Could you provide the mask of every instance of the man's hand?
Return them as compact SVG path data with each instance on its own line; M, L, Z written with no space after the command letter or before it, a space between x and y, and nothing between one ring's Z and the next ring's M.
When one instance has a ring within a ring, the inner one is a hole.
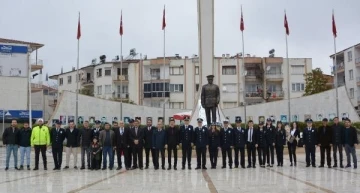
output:
M93 152L94 155L97 153Z
M316 145L319 146L321 146L321 144Z
M138 140L134 140L134 144L138 145L137 144L140 142Z
M233 149L233 146L230 146L231 149Z
M191 146L194 146L193 142L192 144L191 142Z
M222 147L218 147L218 150L222 149L220 148Z
M258 147L258 144L255 144L255 147Z
M168 145L165 145L165 149L169 148L168 147Z
M179 149L179 145L177 145L176 148Z
M275 143L273 143L272 146L275 146Z
M207 150L209 147L209 145L206 145Z

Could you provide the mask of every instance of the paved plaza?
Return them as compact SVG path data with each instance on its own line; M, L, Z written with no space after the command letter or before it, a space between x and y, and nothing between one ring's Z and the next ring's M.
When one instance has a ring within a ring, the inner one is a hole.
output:
M5 148L1 146L0 151L1 166L0 177L0 191L9 193L22 192L32 193L43 192L95 192L148 193L193 192L197 193L204 192L229 192L233 193L238 192L244 193L249 192L264 192L268 193L272 192L276 193L285 192L289 193L298 192L360 192L360 169L344 169L338 168L334 169L322 168L306 168L304 162L305 158L301 148L298 154L299 159L297 167L289 167L288 155L284 155L284 167L262 168L258 167L255 169L221 169L221 156L216 170L193 170L196 166L196 159L192 157L192 170L154 170L152 166L147 170L132 170L128 171L124 170L107 170L103 171L77 170L73 169L71 160L69 169L65 171L53 171L53 160L51 154L48 152L48 170L44 171L40 160L40 171L18 171L14 170L12 161L10 164L10 169L5 172ZM317 152L317 164L320 163L319 152ZM33 169L34 157L33 151L31 163ZM80 153L78 159L78 168L80 165ZM181 161L179 158L178 163L180 169ZM359 148L356 154L360 157Z

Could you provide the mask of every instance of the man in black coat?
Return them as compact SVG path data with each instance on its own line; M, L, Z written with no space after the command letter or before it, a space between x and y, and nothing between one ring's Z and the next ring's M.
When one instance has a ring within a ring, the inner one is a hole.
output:
M126 166L125 150L126 152L126 139L124 134L125 132L124 122L123 121L119 121L119 127L114 129L115 137L115 143L116 151L117 161L118 165L117 170L121 170L122 168L122 163L121 158L122 152L124 155L124 161Z
M23 170L24 168L23 163L24 165L24 159L26 156L27 166L27 170L30 170L30 162L31 144L31 137L32 131L27 122L25 122L23 126L24 127L19 130L19 140L20 158L20 170Z
M80 131L81 145L81 170L85 169L85 157L86 155L87 163L87 168L90 169L90 162L91 164L90 157L91 150L90 146L93 138L93 131L90 129L88 121L84 121L83 126L85 127Z
M258 154L258 159L260 167L265 168L266 154L267 145L266 136L266 132L267 132L264 128L264 123L262 122L259 123L259 128L255 133L256 142L255 147L257 148Z
M147 121L146 129L145 127L144 130L144 138L145 142L144 146L145 148L145 152L146 160L145 169L148 169L149 167L149 161L150 153L151 151L151 156L153 161L155 158L155 151L152 147L152 143L153 133L156 128L152 124L152 119L149 118ZM154 160L153 163L154 165Z
M246 147L247 145L248 164L247 168L252 168L250 167L256 168L256 149L255 145L256 141L256 131L253 125L253 121L251 120L249 121L248 122L248 128L245 132L246 134L247 142Z
M126 151L124 152L125 156L125 166L126 170L132 169L131 168L132 159L133 154L132 151L133 147L132 142L130 138L131 131L133 127L135 121L134 119L130 119L128 127L125 127L125 133L124 131L126 146Z
M353 159L354 167L354 169L357 169L357 163L356 146L354 145L358 145L359 141L358 142L357 132L355 128L351 126L351 120L347 118L344 121L345 126L344 133L344 145L347 159L347 163L346 168L347 168L351 167L350 156L351 155Z
M266 131L267 151L266 149L267 165L267 167L273 167L274 163L274 156L275 140L276 130L274 126L272 124L272 120L273 119L269 118L266 120L266 124L264 128Z
M167 141L166 134L166 133L163 128L163 124L160 120L157 124L157 128L154 130L153 135L152 144L155 151L155 158L154 160L155 170L158 170L159 168L159 154L161 154L161 162L162 170L165 170L165 149Z
M307 127L304 129L303 134L304 143L306 155L306 167L310 167L310 162L312 166L312 167L316 167L315 162L315 156L317 141L317 132L315 128L313 128L312 123L313 123L312 119L308 119L306 120L307 124ZM311 156L311 160L310 158Z
M67 142L66 147L66 165L64 168L64 169L68 169L69 168L70 156L72 153L74 160L74 169L77 169L77 157L78 151L80 144L80 133L79 129L76 128L74 122L72 121L73 122L69 122L69 128L65 130Z
M174 157L174 166L173 164L174 170L177 170L177 166L178 150L179 146L180 136L179 130L175 127L175 120L172 118L171 117L169 124L169 128L165 131L166 133L167 143L168 161L168 170L171 170L171 154L173 151Z
M191 158L192 154L193 140L194 130L192 125L189 125L189 123L190 117L186 116L184 119L184 125L180 126L180 143L182 146L182 170L186 169L185 168L186 162L186 159L188 164L188 169L191 170Z
M137 120L134 120L134 127L131 129L130 134L130 142L132 143L133 159L133 165L132 169L135 169L140 168L140 170L143 170L143 147L144 137L144 133L143 129L139 127L139 120L135 119Z
M3 143L6 147L6 166L5 170L7 170L9 169L9 165L11 153L12 151L14 158L14 168L17 170L19 170L17 166L18 153L19 135L19 130L17 127L17 122L16 120L12 120L11 127L4 129L2 140L3 138Z
M240 164L242 168L245 168L245 152L246 136L245 128L242 128L241 126L242 120L240 116L237 116L235 119L236 124L236 128L234 128L234 140L235 158L235 168L238 168L239 164L239 151L240 153Z
M204 126L203 125L203 119L199 118L197 119L198 125L195 129L194 134L194 143L196 147L197 162L197 166L194 170L201 169L201 168L205 170L207 169L206 166L206 150L208 146L208 138L209 134L208 133L208 129Z
M54 161L55 166L53 170L61 170L62 159L63 149L63 143L66 137L65 129L61 128L61 121L56 121L55 126L55 128L51 129L50 134L50 138L52 149L52 153Z
M338 167L337 163L337 151L339 151L339 155L340 165L341 168L344 168L343 163L343 154L344 128L340 123L339 125L339 119L340 118L336 117L333 120L334 124L332 126L332 137L333 153L334 163L333 167Z
M234 134L233 130L229 127L229 122L228 120L224 120L223 123L224 125L222 129L221 127L220 134L220 140L222 155L222 161L223 165L222 168L225 169L226 167L226 155L228 156L229 166L231 170L232 168L233 161L232 157L232 153L233 145Z
M331 153L332 135L332 131L331 127L326 124L328 124L328 120L329 119L325 118L322 120L323 124L318 130L318 146L320 146L321 159L319 168L320 167L324 167L325 159L325 150L326 152L327 164L330 169L331 167L331 158L330 151Z

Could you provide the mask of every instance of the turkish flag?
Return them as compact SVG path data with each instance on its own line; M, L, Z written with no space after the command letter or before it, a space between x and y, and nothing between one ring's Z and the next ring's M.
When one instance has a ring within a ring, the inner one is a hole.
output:
M165 13L165 4L164 6L163 14L162 25L162 30L164 30L166 26Z
M285 12L284 22L284 26L286 30L286 34L289 35L290 31L289 33L289 28L286 14Z
M121 13L120 26L119 32L122 37L123 34L123 28L122 15L122 11Z
M80 17L80 12L79 15L78 23L77 36L78 41L79 40L81 36L81 30Z
M240 30L243 31L244 31L244 23L242 9L241 11L241 15L240 26Z
M336 39L337 35L337 31L336 26L334 15L334 14L332 14L332 29L333 35Z

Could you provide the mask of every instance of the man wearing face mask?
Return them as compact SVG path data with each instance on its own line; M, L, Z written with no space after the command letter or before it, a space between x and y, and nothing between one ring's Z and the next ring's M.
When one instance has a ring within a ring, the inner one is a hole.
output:
M31 146L34 147L35 151L35 166L34 170L38 170L39 160L39 156L41 151L44 166L44 170L47 170L47 165L46 150L48 145L50 145L50 135L48 127L45 125L43 125L44 121L43 119L38 119L37 124L38 122L38 126L37 126L32 129L31 140Z

